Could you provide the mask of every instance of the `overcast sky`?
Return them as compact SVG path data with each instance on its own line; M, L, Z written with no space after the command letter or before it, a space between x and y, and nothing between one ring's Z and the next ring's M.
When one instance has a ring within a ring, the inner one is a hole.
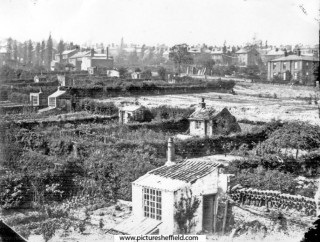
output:
M153 45L162 43L170 45L181 43L195 44L222 45L224 41L231 45L240 45L252 40L254 35L263 41L268 40L268 44L316 44L319 40L319 20L319 0L0 0L0 38L12 37L21 41L31 39L37 41L48 38L50 31L53 38L57 40L61 39L79 44L86 42L99 43L114 43L119 44L122 36L125 43L148 44Z

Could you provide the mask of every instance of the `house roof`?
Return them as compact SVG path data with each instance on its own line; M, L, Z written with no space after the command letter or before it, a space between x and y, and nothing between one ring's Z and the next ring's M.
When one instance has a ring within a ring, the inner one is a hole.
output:
M136 221L138 220L133 216L131 216L131 217L123 221L110 230L109 229L108 233L115 234L140 234L144 235L152 233L162 222L162 221L157 220L149 218L144 218L140 221Z
M49 97L57 97L61 96L67 92L62 90L57 90L57 91L50 95Z
M274 56L275 54L275 56L279 55L283 55L286 53L284 51L280 50L278 50L278 51L274 49L270 51L267 53L267 56L271 56L269 55Z
M84 57L82 56L90 55L91 51L82 51L84 52L79 52L71 56L70 59L79 58Z
M187 160L187 161L169 166L163 166L159 168L153 170L149 172L149 174L156 175L164 178L182 181L184 182L191 183L195 182L196 180L205 176L209 174L217 168L220 164L221 163L217 163L203 160L199 161L191 160Z
M251 50L247 49L242 48L242 49L239 50L235 53L238 54L247 53Z
M207 108L199 108L194 111L189 117L189 119L204 120L202 119L208 120L213 118L218 112L214 108L210 107L205 107Z
M271 61L271 62L284 61L319 61L319 59L315 57L311 56L304 56L300 55L302 56L294 55L290 55L288 56L279 58L272 60Z

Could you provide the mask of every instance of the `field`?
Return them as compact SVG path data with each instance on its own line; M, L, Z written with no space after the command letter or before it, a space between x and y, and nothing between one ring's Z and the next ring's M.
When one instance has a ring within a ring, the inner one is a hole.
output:
M143 96L139 97L139 102L148 107L155 107L161 105L177 106L183 108L192 107L196 106L200 102L202 97L205 98L206 104L220 109L228 107L232 114L239 120L245 119L253 121L263 121L267 122L273 119L278 120L296 120L307 121L313 124L319 124L319 112L318 105L313 101L320 98L319 89L317 93L314 87L304 87L266 84L244 83L237 83L234 89L236 95L212 92L192 94L164 95L158 96ZM135 97L117 97L99 101L115 102L116 105L120 105L121 102L134 102ZM312 101L310 105L310 98Z

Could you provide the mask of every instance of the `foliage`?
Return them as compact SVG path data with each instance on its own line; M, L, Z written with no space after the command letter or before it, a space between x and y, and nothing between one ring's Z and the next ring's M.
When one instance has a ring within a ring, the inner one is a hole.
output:
M267 140L261 144L263 152L272 153L279 153L281 149L296 149L296 157L297 159L299 150L307 150L309 151L316 148L320 147L320 127L301 122L290 122L285 124L280 128L271 133Z
M196 212L199 207L200 203L200 201L198 197L192 195L192 191L190 190L186 191L186 195L185 196L182 194L179 201L174 203L175 211L174 218L178 225L181 232L184 233L190 233L192 228L196 225L194 218L196 216Z
M161 80L166 80L166 74L167 72L165 68L164 67L160 67L158 70L159 78L160 76Z
M115 115L118 113L118 109L114 104L113 102L105 102L107 103L99 102L95 101L91 99L81 99L81 100L77 108L77 111L87 111L96 114Z
M180 45L176 45L172 47L170 52L169 57L176 65L178 68L178 72L180 75L181 71L181 65L186 64L192 64L193 60L192 56L191 55L188 51L187 46L186 44L182 44Z
M46 242L47 242L54 236L56 232L57 226L55 222L56 221L46 221L41 224L41 233L45 241Z

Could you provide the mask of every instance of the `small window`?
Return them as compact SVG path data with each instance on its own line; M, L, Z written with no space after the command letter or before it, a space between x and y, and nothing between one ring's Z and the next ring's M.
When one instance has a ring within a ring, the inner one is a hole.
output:
M294 80L297 80L298 74L299 73L294 73Z
M294 62L294 69L298 69L298 62Z
M195 124L195 129L200 129L201 127L201 121L196 121Z
M273 69L275 69L277 65L276 63L273 63Z
M283 63L283 70L286 70L286 63Z
M308 66L308 64L310 63L306 62L306 66Z
M147 217L158 220L161 220L162 218L162 192L158 190L146 188L143 188L143 200L144 212L144 216Z

